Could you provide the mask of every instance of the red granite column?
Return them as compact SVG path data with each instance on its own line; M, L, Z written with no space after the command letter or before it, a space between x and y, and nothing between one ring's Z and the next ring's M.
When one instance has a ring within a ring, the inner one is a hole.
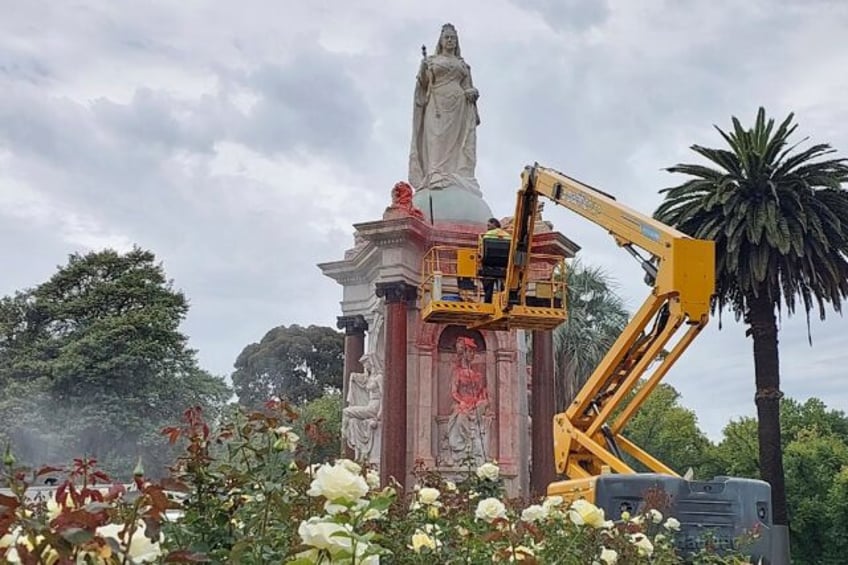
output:
M532 461L530 483L531 496L540 496L546 493L548 484L555 480L555 467L553 457L553 419L555 411L555 403L552 331L534 330L532 336L532 377L531 408L532 424L531 437Z
M363 368L360 360L364 354L365 338L365 333L368 329L368 324L362 315L354 315L352 316L338 316L337 321L337 328L345 330L342 405L346 405L348 393L350 374L354 372L361 372ZM353 450L342 440L342 456L352 460L354 456Z
M407 430L407 306L416 299L416 288L402 281L376 283L376 295L386 299L385 334L386 338L382 420L381 457L380 475L382 484L388 484L392 477L405 487L406 477Z

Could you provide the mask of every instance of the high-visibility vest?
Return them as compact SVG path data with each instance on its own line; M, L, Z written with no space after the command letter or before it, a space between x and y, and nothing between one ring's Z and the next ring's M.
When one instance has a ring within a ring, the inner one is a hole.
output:
M505 230L501 228L494 228L487 231L483 234L483 238L502 239L511 239L510 233Z

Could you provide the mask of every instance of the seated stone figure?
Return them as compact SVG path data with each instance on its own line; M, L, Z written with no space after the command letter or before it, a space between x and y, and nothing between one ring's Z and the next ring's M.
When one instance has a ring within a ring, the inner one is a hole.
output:
M382 410L382 372L378 366L378 362L372 354L366 354L360 360L363 366L363 373L351 373L347 400L348 404L342 411L342 435L347 446L354 450L354 457L357 461L375 464L379 463L380 451L380 429Z
M472 367L477 347L473 339L462 336L457 339L456 348L456 361L452 375L453 379L451 393L454 403L451 415L448 421L446 435L443 439L442 457L445 465L451 466L469 462L477 465L486 461L489 430L492 419L489 409L489 398L484 376Z

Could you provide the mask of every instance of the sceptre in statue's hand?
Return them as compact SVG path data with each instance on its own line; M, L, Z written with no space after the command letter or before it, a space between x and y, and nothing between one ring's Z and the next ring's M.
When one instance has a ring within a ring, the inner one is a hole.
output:
M422 44L421 48L422 58L419 73L420 74L426 73L429 70L427 62L427 50L426 45Z

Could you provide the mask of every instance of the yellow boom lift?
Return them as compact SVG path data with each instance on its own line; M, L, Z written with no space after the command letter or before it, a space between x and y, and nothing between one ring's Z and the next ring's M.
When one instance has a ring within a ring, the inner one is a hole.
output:
M652 291L564 413L556 414L553 422L556 471L568 478L549 484L548 493L569 500L584 498L601 506L613 520L623 512L638 510L647 490L660 487L675 499L674 510L685 527L677 541L683 549L695 549L705 530L726 543L756 525L763 534L752 552L767 559L770 551L767 533L771 525L770 488L764 481L723 477L707 481L684 480L673 470L624 437L623 428L706 324L715 285L715 253L713 241L696 239L620 203L610 195L552 169L536 165L526 167L521 176L510 240L482 240L476 249L434 248L425 256L420 293L423 319L428 322L458 324L477 329L553 329L565 320L564 265L560 259L533 253L533 235L539 196L547 198L607 230L617 244L637 260ZM475 281L487 276L503 279L502 288L488 305L479 299ZM626 461L627 455L652 472L638 474Z

